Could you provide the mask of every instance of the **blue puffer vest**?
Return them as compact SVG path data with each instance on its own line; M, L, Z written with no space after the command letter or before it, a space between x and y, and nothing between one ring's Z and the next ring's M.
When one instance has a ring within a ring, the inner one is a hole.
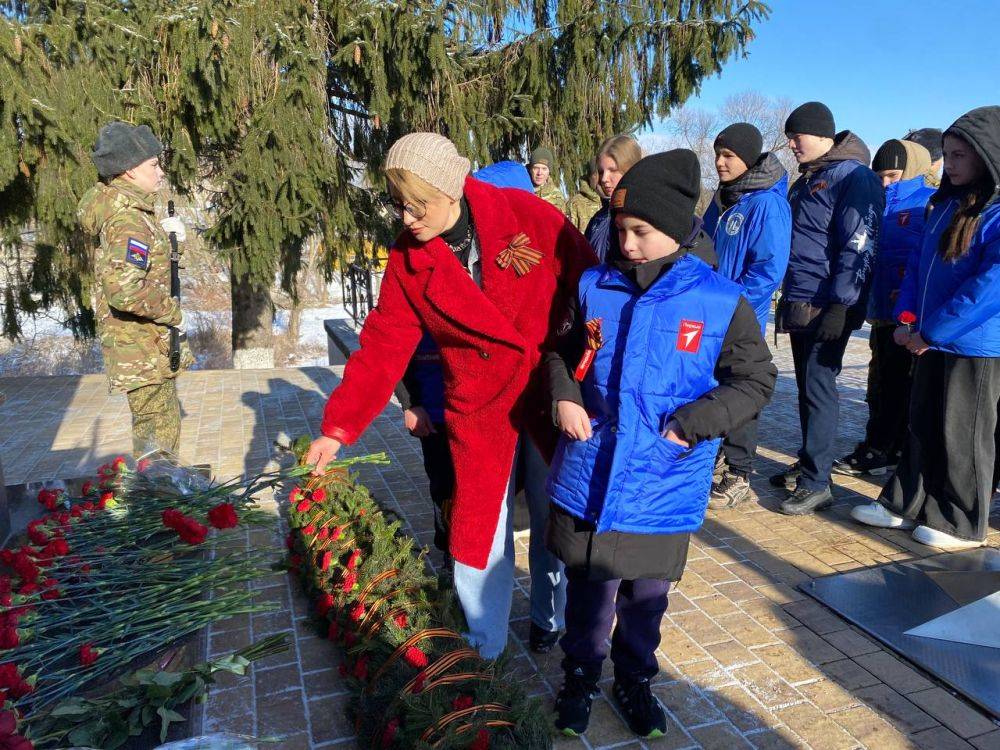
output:
M719 440L705 441L688 450L665 439L660 433L674 412L717 386L714 371L722 344L740 296L740 287L717 273L699 259L686 254L641 296L637 287L613 266L600 265L585 271L580 282L580 304L583 320L601 319L604 343L582 384L585 407L592 418L593 438L584 442L561 438L549 474L548 489L551 499L570 514L595 523L598 532L671 533L696 531L703 522Z
M904 277L910 255L919 251L925 224L926 206L937 188L927 185L923 175L915 178L890 185L885 191L886 204L881 226L873 271L871 292L869 300L868 318L873 321L893 321L896 299Z

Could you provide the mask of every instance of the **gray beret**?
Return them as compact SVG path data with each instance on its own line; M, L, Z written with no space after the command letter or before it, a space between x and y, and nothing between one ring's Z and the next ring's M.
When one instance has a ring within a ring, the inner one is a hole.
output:
M120 121L114 121L104 126L99 133L91 155L92 160L100 176L106 178L117 176L151 158L159 156L163 149L162 145L147 125L136 126Z

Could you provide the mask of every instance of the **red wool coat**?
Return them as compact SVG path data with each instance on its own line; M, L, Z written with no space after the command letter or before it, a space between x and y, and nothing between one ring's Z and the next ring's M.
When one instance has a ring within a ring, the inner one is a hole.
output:
M575 294L580 274L598 260L584 238L557 209L524 190L495 188L469 176L464 189L480 245L483 289L479 288L440 237L422 244L404 230L391 249L377 304L367 318L360 334L360 349L349 358L341 385L329 397L322 424L322 434L348 444L354 442L388 402L426 327L441 350L445 389L445 418L457 478L450 519L450 550L457 561L482 569L486 564L520 431L527 431L548 461L557 437L551 418L551 403L538 366L543 352L550 347L570 294ZM527 234L530 247L542 253L541 262L520 278L512 265L503 270L496 258L519 233Z

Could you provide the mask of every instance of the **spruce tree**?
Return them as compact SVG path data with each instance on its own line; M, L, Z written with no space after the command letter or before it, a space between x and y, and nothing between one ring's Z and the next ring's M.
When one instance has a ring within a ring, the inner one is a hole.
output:
M75 332L92 332L89 246L75 222L75 203L97 176L87 155L100 125L114 118L149 124L166 144L165 167L176 190L210 197L214 221L205 239L230 262L233 292L233 340L237 364L268 365L273 311L269 291L277 281L291 293L307 237L321 235L330 275L336 260L390 240L393 231L373 196L384 186L378 170L389 143L405 132L424 128L448 134L479 165L503 158L521 159L539 142L554 148L560 172L572 179L606 135L638 129L682 102L734 55L745 53L754 26L769 13L762 0L655 0L639 3L610 0L277 0L213 0L189 4L152 0L0 2L5 18L0 29L0 226L4 335L17 335L17 310L28 314L57 304L68 312ZM35 231L34 251L25 253L24 231Z

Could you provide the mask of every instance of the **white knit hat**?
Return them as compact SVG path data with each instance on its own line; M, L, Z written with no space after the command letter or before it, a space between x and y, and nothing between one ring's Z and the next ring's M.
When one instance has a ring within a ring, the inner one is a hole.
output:
M390 148L386 157L384 169L403 169L411 172L455 200L459 200L463 195L464 181L471 168L470 160L460 155L454 143L444 136L429 132L416 132L404 136L396 141Z

